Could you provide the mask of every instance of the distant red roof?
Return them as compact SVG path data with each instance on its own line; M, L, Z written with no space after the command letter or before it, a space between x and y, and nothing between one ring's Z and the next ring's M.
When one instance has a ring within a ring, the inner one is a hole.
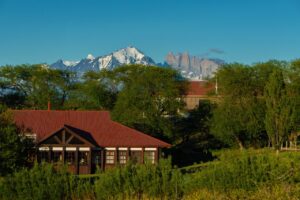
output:
M209 83L206 81L192 81L188 82L188 88L186 96L187 95L196 95L200 96L203 95L207 95L210 90L211 92L214 88L214 85L210 83Z
M13 113L15 122L19 127L23 127L30 130L37 135L37 142L57 131L66 125L80 129L90 134L97 144L101 147L168 147L171 145L155 138L111 120L109 112L105 111L58 111L36 110L15 110Z

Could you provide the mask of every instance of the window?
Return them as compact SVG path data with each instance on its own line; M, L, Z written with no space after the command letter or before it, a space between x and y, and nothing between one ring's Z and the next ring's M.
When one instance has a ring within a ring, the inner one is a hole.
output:
M62 152L60 151L53 151L53 162L61 162L62 160Z
M79 151L79 164L82 165L87 165L88 163L88 153L90 152L87 152Z
M146 163L150 163L154 164L155 162L155 152L153 151L145 151L144 154L144 162Z
M115 152L113 151L106 151L106 163L109 164L114 164L115 154Z
M32 133L25 133L25 137L29 138L30 139L34 142L36 142L36 136L37 138L36 134Z
M45 161L43 162L48 162L49 160L49 152L47 151L39 151L39 158L41 162Z
M133 163L142 163L142 151L131 151L130 157Z
M122 164L126 164L127 158L127 151L119 151L119 163Z
M75 163L75 152L71 151L67 151L66 154L66 163L69 165L74 165Z

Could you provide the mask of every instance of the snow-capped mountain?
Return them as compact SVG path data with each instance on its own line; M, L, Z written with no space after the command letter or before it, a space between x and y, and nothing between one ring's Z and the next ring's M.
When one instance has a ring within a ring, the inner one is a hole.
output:
M104 69L111 70L119 66L131 64L154 65L164 67L170 67L174 69L179 71L184 78L191 79L199 79L210 78L217 69L224 64L224 60L205 58L200 58L195 56L191 56L186 53L179 53L176 55L170 53L166 56L165 63L155 63L153 59L145 55L141 51L134 47L130 46L113 52L107 55L94 57L92 54L88 54L86 58L82 59L79 61L69 61L59 60L51 65L52 68L75 71L80 75L87 71L98 71Z
M79 61L65 61L61 60L61 59L51 65L50 66L57 69L66 69L80 73L83 73L87 71L96 71L104 69L106 69L110 70L115 68L116 67L128 64L135 64L152 65L156 65L156 64L153 59L149 57L144 54L139 50L137 48L133 47L129 46L131 47L124 48L111 53L107 55L103 56L94 57L94 56L90 54L85 58Z

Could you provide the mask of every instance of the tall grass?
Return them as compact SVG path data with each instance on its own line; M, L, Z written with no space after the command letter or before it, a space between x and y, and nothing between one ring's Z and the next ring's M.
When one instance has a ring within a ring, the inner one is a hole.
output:
M171 163L171 159L166 160L162 160L156 165L149 164L143 165L134 165L130 163L124 167L117 167L98 174L91 179L88 176L83 178L69 174L64 166L57 168L50 164L44 163L40 165L36 164L33 168L29 170L25 169L15 173L0 181L0 199L29 200L41 200L45 199L49 200L66 199L143 199L151 198L168 199L178 199L182 197L184 184L182 175L178 169L173 169Z
M197 190L186 194L183 198L183 200L230 200L257 200L261 199L266 200L282 200L280 199L289 200L299 200L300 194L300 184L277 184L270 186L265 186L265 185L261 187L256 190L251 191L239 189L233 189L225 192L219 191L213 191L206 188L200 188Z
M5 181L3 181L1 189L0 188L1 199L16 199L30 200L47 199L51 200L58 199L62 199L66 196L69 196L71 189L69 183L70 176L63 170L54 170L54 167L51 165L42 164L42 166L36 165L30 170L25 169L17 172L12 175L5 178Z
M123 168L115 168L108 171L104 173L100 174L99 179L95 183L95 188L97 199L143 199L148 198L171 199L178 199L182 196L184 184L183 183L183 177L179 170L172 168L170 159L166 160L161 160L158 165L147 164L145 165L134 165L130 163Z
M130 163L123 167L117 167L97 174L92 176L77 176L69 174L64 166L57 168L50 164L35 165L31 170L25 169L6 177L0 179L0 199L28 200L53 199L91 199L162 199L255 199L269 197L266 199L278 199L281 195L287 199L296 199L297 195L300 196L300 155L297 153L282 153L278 156L272 151L253 151L227 151L220 154L218 160L198 166L199 171L194 172L196 168L192 167L194 173L188 173L189 168L185 169L185 173L183 175L180 170L172 167L170 159L162 160L156 165L149 164L143 165L134 165ZM291 195L284 193L289 191Z
M94 197L93 189L93 185L89 181L80 179L76 176L74 176L68 173L65 166L54 166L51 164L43 163L41 164L35 164L33 168L29 170L28 169L24 169L11 175L4 178L0 183L0 199L6 200L12 200L10 199L19 200L41 200L45 199L49 200L68 199L88 199L85 197L91 197L90 199Z
M190 182L191 188L206 188L211 190L222 191L237 189L250 190L255 190L263 184L275 184L284 182L286 183L299 182L300 156L294 153L283 153L277 156L273 151L263 150L259 151L249 150L247 151L228 151L221 154L218 161L212 162L206 165L206 168L191 175Z

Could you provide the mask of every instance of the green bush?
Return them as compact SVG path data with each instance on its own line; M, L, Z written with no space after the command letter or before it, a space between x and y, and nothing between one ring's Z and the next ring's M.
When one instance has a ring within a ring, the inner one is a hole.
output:
M190 188L206 188L214 190L223 191L235 189L253 190L258 188L262 183L273 184L283 182L290 183L299 181L299 169L300 163L299 156L292 153L282 153L277 155L272 151L263 150L259 151L249 150L247 151L228 151L221 154L219 161L215 161L207 164L205 169L190 175ZM297 165L298 169L295 169Z
M130 163L123 167L119 167L109 170L104 173L100 174L99 179L95 183L95 190L97 199L140 199L149 198L172 199L177 199L181 197L183 193L183 177L181 173L176 169L172 169L171 163L170 159L166 160L161 160L158 165L147 164L143 165L134 165Z
M43 163L41 164L36 164L31 170L24 169L11 175L4 178L0 183L0 199L29 200L39 200L46 199L50 200L65 199L79 199L85 196L93 195L93 190L92 186L88 181L84 181L79 179L75 176L69 174L64 166L54 166L50 164Z

